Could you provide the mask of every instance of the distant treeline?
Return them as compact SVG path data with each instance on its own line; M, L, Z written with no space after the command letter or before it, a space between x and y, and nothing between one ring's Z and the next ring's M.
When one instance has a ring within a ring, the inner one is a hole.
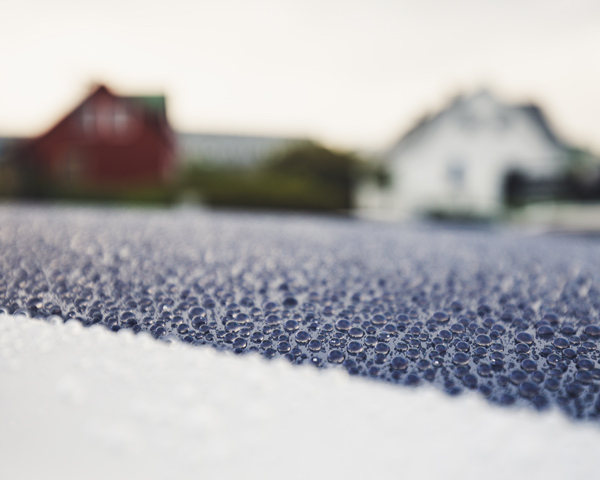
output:
M20 177L25 180L16 185L8 180L4 186L0 174L0 190L4 197L22 198L38 200L56 200L103 203L148 204L168 205L184 201L195 202L214 207L269 209L284 209L314 211L343 211L353 208L353 193L359 181L367 175L377 174L353 153L336 151L312 142L306 142L277 154L252 167L240 167L220 166L216 164L195 162L191 158L181 164L175 177L163 185L137 186L124 185L111 187L86 184L50 182L31 172Z
M358 180L366 171L362 163L352 154L334 151L313 143L307 143L271 157L257 167L250 169L219 168L213 165L192 165L182 172L182 187L184 191L193 193L200 197L202 203L217 207L240 207L274 209L317 210L347 210L353 207L353 192Z

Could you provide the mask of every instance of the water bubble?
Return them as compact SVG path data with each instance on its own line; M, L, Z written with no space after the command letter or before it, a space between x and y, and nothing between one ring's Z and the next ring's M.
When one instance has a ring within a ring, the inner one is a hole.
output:
M387 323L387 319L382 315L379 314L375 315L371 318L371 322L373 325L380 326L384 325Z
M538 366L536 361L532 359L526 359L521 362L521 368L526 372L532 372L536 370L537 370Z
M544 320L548 321L551 325L557 325L559 321L558 317L555 313L549 312L544 314L543 319Z
M274 312L278 310L278 305L274 302L268 302L263 305L264 312Z
M263 353L264 356L268 358L274 358L277 353L277 351L275 349L271 348L266 348Z
M451 341L453 337L453 334L448 330L441 330L438 334L439 338L443 339L442 340L442 341L447 342Z
M585 358L581 358L577 363L577 368L581 370L591 370L595 368L595 362L592 360Z
M476 376L472 374L465 374L462 379L463 383L467 388L471 389L475 389L477 386L478 381Z
M459 365L466 365L469 361L470 359L468 355L462 352L458 352L453 356L452 360L454 364Z
M592 324L594 325L587 325L584 329L584 333L590 337L595 338L596 338L600 337L600 326L598 325Z
M297 306L298 304L297 300L295 298L291 297L286 297L283 302L283 306L287 308L293 308Z
M548 365L555 366L560 362L561 358L559 355L555 354L550 354L547 358Z
M322 331L328 333L332 332L334 329L334 328L331 324L327 323L322 326Z
M574 349L570 348L567 348L562 351L563 355L564 356L570 359L573 359L577 357L577 353Z
M515 337L516 342L518 342L528 344L532 344L534 340L533 338L529 333L525 332L519 332Z
M393 324L389 323L385 325L383 329L385 333L389 334L393 336L397 335L398 331L398 328Z
M409 359L414 360L418 359L420 356L420 352L418 349L410 348L412 349L408 349L405 354Z
M448 314L442 311L436 311L432 316L432 317L436 322L440 323L444 323L448 322L449 318Z
M343 362L345 360L345 356L342 351L337 350L333 350L329 353L328 358L329 363L334 363L338 364Z
M538 385L532 382L528 381L523 381L519 386L519 394L526 398L532 398L538 394L539 390L539 389Z
M450 331L456 334L459 334L464 332L465 331L465 327L463 325L456 323L458 324L454 324L450 327Z
M504 334L506 330L504 326L500 324L496 324L492 327L492 331L495 332L496 332L500 335Z
M508 377L510 382L516 385L518 385L525 381L528 377L527 373L521 370L515 370L511 371Z
M575 334L577 330L572 325L568 324L564 324L561 329L561 332L563 335L570 336Z
M394 357L391 362L391 366L393 369L400 370L404 370L408 367L409 363L409 362L406 358L399 356L398 357Z
M335 326L337 330L342 332L346 332L350 330L352 325L351 325L350 321L349 321L345 319L342 319L337 321Z
M549 338L553 336L554 334L554 329L550 326L548 325L544 325L537 328L536 332L539 337L544 338Z
M297 332L294 338L298 343L303 344L307 343L311 338L311 335L307 332L302 330Z
M548 390L553 392L557 391L560 387L560 381L555 378L548 378L544 384L544 387Z
M177 328L177 333L181 335L183 335L187 334L189 330L189 326L185 324L179 324Z
M493 370L496 371L501 371L504 369L505 363L502 359L490 357L490 364Z
M592 374L588 371L578 371L575 375L575 380L580 383L586 385L593 383L594 378Z
M567 385L565 389L568 396L574 398L580 397L583 393L585 389L585 387L581 384L577 382L572 382Z
M351 338L358 339L362 338L365 334L364 330L358 327L352 327L348 332L348 334Z
M297 330L298 330L299 326L298 322L294 320L289 320L284 323L284 329L288 332L293 332Z
M263 341L264 339L264 335L262 332L256 331L251 334L251 338L250 336L252 342L259 343Z
M557 337L553 342L554 347L558 349L563 349L568 348L570 345L570 341L562 337Z
M208 298L203 301L203 306L208 309L211 309L215 308L216 304L214 300L212 298Z
M354 355L363 351L363 346L360 342L356 341L350 341L347 346L347 350L349 353Z

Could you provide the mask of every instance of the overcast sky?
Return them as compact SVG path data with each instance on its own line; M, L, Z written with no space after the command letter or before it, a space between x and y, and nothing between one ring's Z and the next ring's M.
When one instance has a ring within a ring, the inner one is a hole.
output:
M28 135L42 132L86 95L91 82L104 82L121 94L164 92L168 97L169 118L176 129L313 136L332 145L369 149L387 146L424 113L440 107L454 94L487 85L510 101L533 100L543 105L560 134L572 141L600 152L600 0L506 0L491 2L480 0L195 0L142 1L126 0L0 0L0 135Z

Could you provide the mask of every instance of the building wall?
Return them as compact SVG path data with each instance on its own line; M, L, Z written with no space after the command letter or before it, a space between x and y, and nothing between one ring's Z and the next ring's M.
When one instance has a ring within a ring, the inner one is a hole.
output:
M388 161L391 177L391 185L387 201L398 212L419 214L434 211L458 212L492 216L502 208L504 180L510 171L517 171L533 179L547 178L558 174L564 163L564 154L524 110L499 104L491 95L484 94L460 103L443 113L430 124L401 143L392 151Z
M95 187L111 187L161 184L167 180L174 166L174 155L172 139L166 120L147 111L141 106L122 97L115 96L105 89L101 88L55 126L52 130L31 142L27 152L28 159L41 174L45 176L48 182L63 184L87 185Z

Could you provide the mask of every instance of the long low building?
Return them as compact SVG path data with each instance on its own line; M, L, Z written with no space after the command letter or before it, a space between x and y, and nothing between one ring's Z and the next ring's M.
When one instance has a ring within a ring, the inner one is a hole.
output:
M176 133L177 156L184 165L192 165L196 164L207 165L217 165L223 167L247 168L252 167L273 156L307 142L309 140L298 138L275 137L267 136L237 135L210 133Z

